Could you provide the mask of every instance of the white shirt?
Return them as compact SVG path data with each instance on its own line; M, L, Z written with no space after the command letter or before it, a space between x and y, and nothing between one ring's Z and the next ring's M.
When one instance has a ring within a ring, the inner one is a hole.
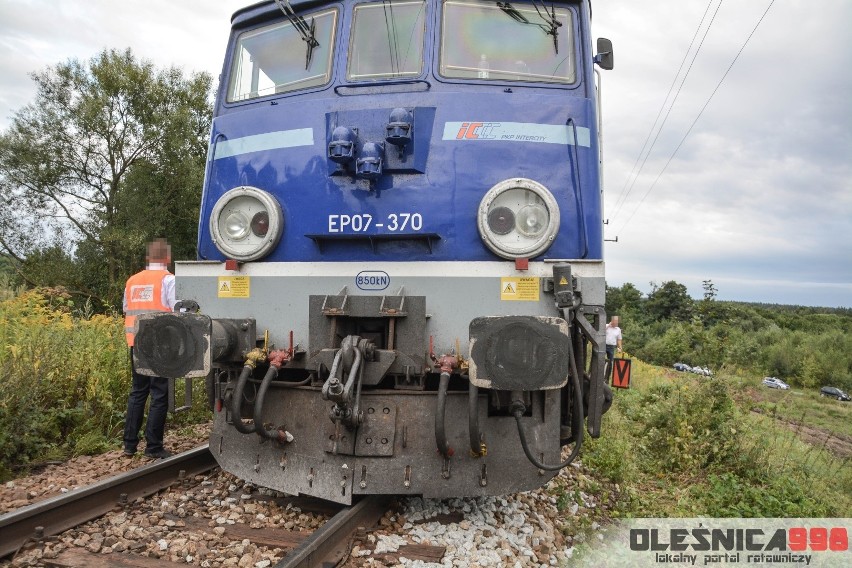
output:
M168 274L163 277L161 289L161 305L168 306L172 311L176 303L175 280L175 276L172 274ZM146 270L167 270L167 265L160 263L151 263L146 266ZM126 312L127 308L127 304L126 289L123 299L123 311Z
M606 345L617 345L618 341L622 339L622 333L620 327L607 324L605 329L606 333Z

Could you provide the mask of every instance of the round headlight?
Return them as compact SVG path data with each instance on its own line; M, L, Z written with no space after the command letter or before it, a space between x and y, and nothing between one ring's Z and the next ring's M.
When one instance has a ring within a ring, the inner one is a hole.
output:
M523 234L529 237L538 237L547 227L549 220L548 212L545 208L538 205L527 205L522 208L518 214L517 229Z
M283 219L280 203L268 192L249 186L242 186L227 191L214 205L210 219L210 230L215 246L228 258L243 261L252 261L263 257L270 253L278 243L283 232Z
M500 257L510 259L535 257L549 248L558 233L560 218L559 208L556 200L548 189L540 183L524 178L513 178L498 183L489 190L480 202L478 217L478 226L481 237L488 248Z
M249 225L248 221L245 215L239 211L232 211L227 217L225 221L225 233L231 238L235 240L242 240L248 235Z

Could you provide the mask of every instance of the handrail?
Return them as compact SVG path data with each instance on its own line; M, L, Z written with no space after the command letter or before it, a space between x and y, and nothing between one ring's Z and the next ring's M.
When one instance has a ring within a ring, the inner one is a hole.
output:
M584 249L580 258L586 258L589 252L588 235L584 212L581 185L581 178L579 166L578 141L577 126L573 118L569 117L566 122L566 126L570 124L572 127L574 138L574 143L569 151L572 155L574 159L572 165L572 175L576 170L576 176L575 199L577 206L578 215L583 234L583 239Z
M602 116L602 76L599 69L595 68L594 71L597 81L595 85L597 102L596 109L598 132L598 153L599 169L600 187L604 188L604 173L602 165L603 163L603 139Z

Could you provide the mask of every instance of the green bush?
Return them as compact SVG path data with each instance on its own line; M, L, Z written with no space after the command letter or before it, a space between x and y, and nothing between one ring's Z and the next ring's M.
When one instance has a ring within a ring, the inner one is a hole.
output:
M679 323L675 323L668 328L662 336L651 339L645 347L639 351L642 357L659 364L669 366L676 362L684 360L684 354L691 354L692 350L691 341L684 324Z
M638 472L636 464L632 459L627 459L633 450L629 437L618 434L631 427L629 421L617 412L611 412L606 416L605 427L605 433L600 438L587 440L583 448L583 462L611 481L620 484L635 478Z
M659 387L652 389L652 397L656 399L651 405L645 422L644 441L648 451L663 471L680 472L706 468L716 465L727 465L739 449L739 424L733 403L725 383L717 380L702 380L696 384L689 381L664 389Z
M115 402L127 396L129 370L126 345L122 344L122 323L119 318L100 315L87 319L75 318L72 314L73 305L61 289L25 292L0 302L0 433L0 476L8 474L11 464L21 465L38 459L44 454L61 447L68 453L72 452L78 439L94 432L114 433L122 418L114 409Z
M707 486L695 487L690 491L700 503L705 514L712 517L829 517L837 514L835 509L809 495L802 483L791 476L783 473L767 478L767 483L763 485L754 484L739 477L733 473L727 472L716 475L710 474Z
M7 295L0 302L0 480L10 477L13 467L21 467L40 460L99 452L110 447L118 447L123 429L130 383L130 364L123 331L123 320L120 316L92 315L84 310L75 312L75 305L61 289L43 289ZM181 415L169 421L174 424L205 420L208 414L201 403L190 415ZM195 400L204 400L200 393Z
M617 392L611 410L604 416L601 438L589 441L580 457L598 475L620 484L616 516L779 516L844 516L852 505L852 467L826 450L825 443L805 443L799 439L787 416L790 411L779 402L755 402L745 395L750 383L723 372L711 380L655 367L634 358L631 390ZM828 430L837 425L828 415L838 410L817 396L789 399L774 391L782 402L809 403L808 419ZM751 412L753 407L762 410L761 414Z

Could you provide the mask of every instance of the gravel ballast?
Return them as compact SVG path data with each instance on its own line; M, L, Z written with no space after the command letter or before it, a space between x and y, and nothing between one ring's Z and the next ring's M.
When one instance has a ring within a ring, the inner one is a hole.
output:
M375 528L357 534L344 567L406 566L419 568L456 567L543 567L567 565L575 546L607 521L618 487L592 479L582 464L574 463L539 490L504 496L440 500L399 497ZM42 543L26 545L14 558L0 562L2 566L45 566L45 560L84 550L98 555L133 554L204 567L228 566L265 568L273 565L302 539L325 522L329 515L300 509L290 497L262 488L257 488L219 470L165 490L145 500L139 500ZM75 458L29 477L17 479L0 487L0 511L5 512L147 463L141 454L129 459L116 450L98 456ZM188 449L206 441L209 424L168 436L166 446L175 452ZM410 552L425 548L440 555L427 561ZM601 501L600 495L608 495L608 501Z

